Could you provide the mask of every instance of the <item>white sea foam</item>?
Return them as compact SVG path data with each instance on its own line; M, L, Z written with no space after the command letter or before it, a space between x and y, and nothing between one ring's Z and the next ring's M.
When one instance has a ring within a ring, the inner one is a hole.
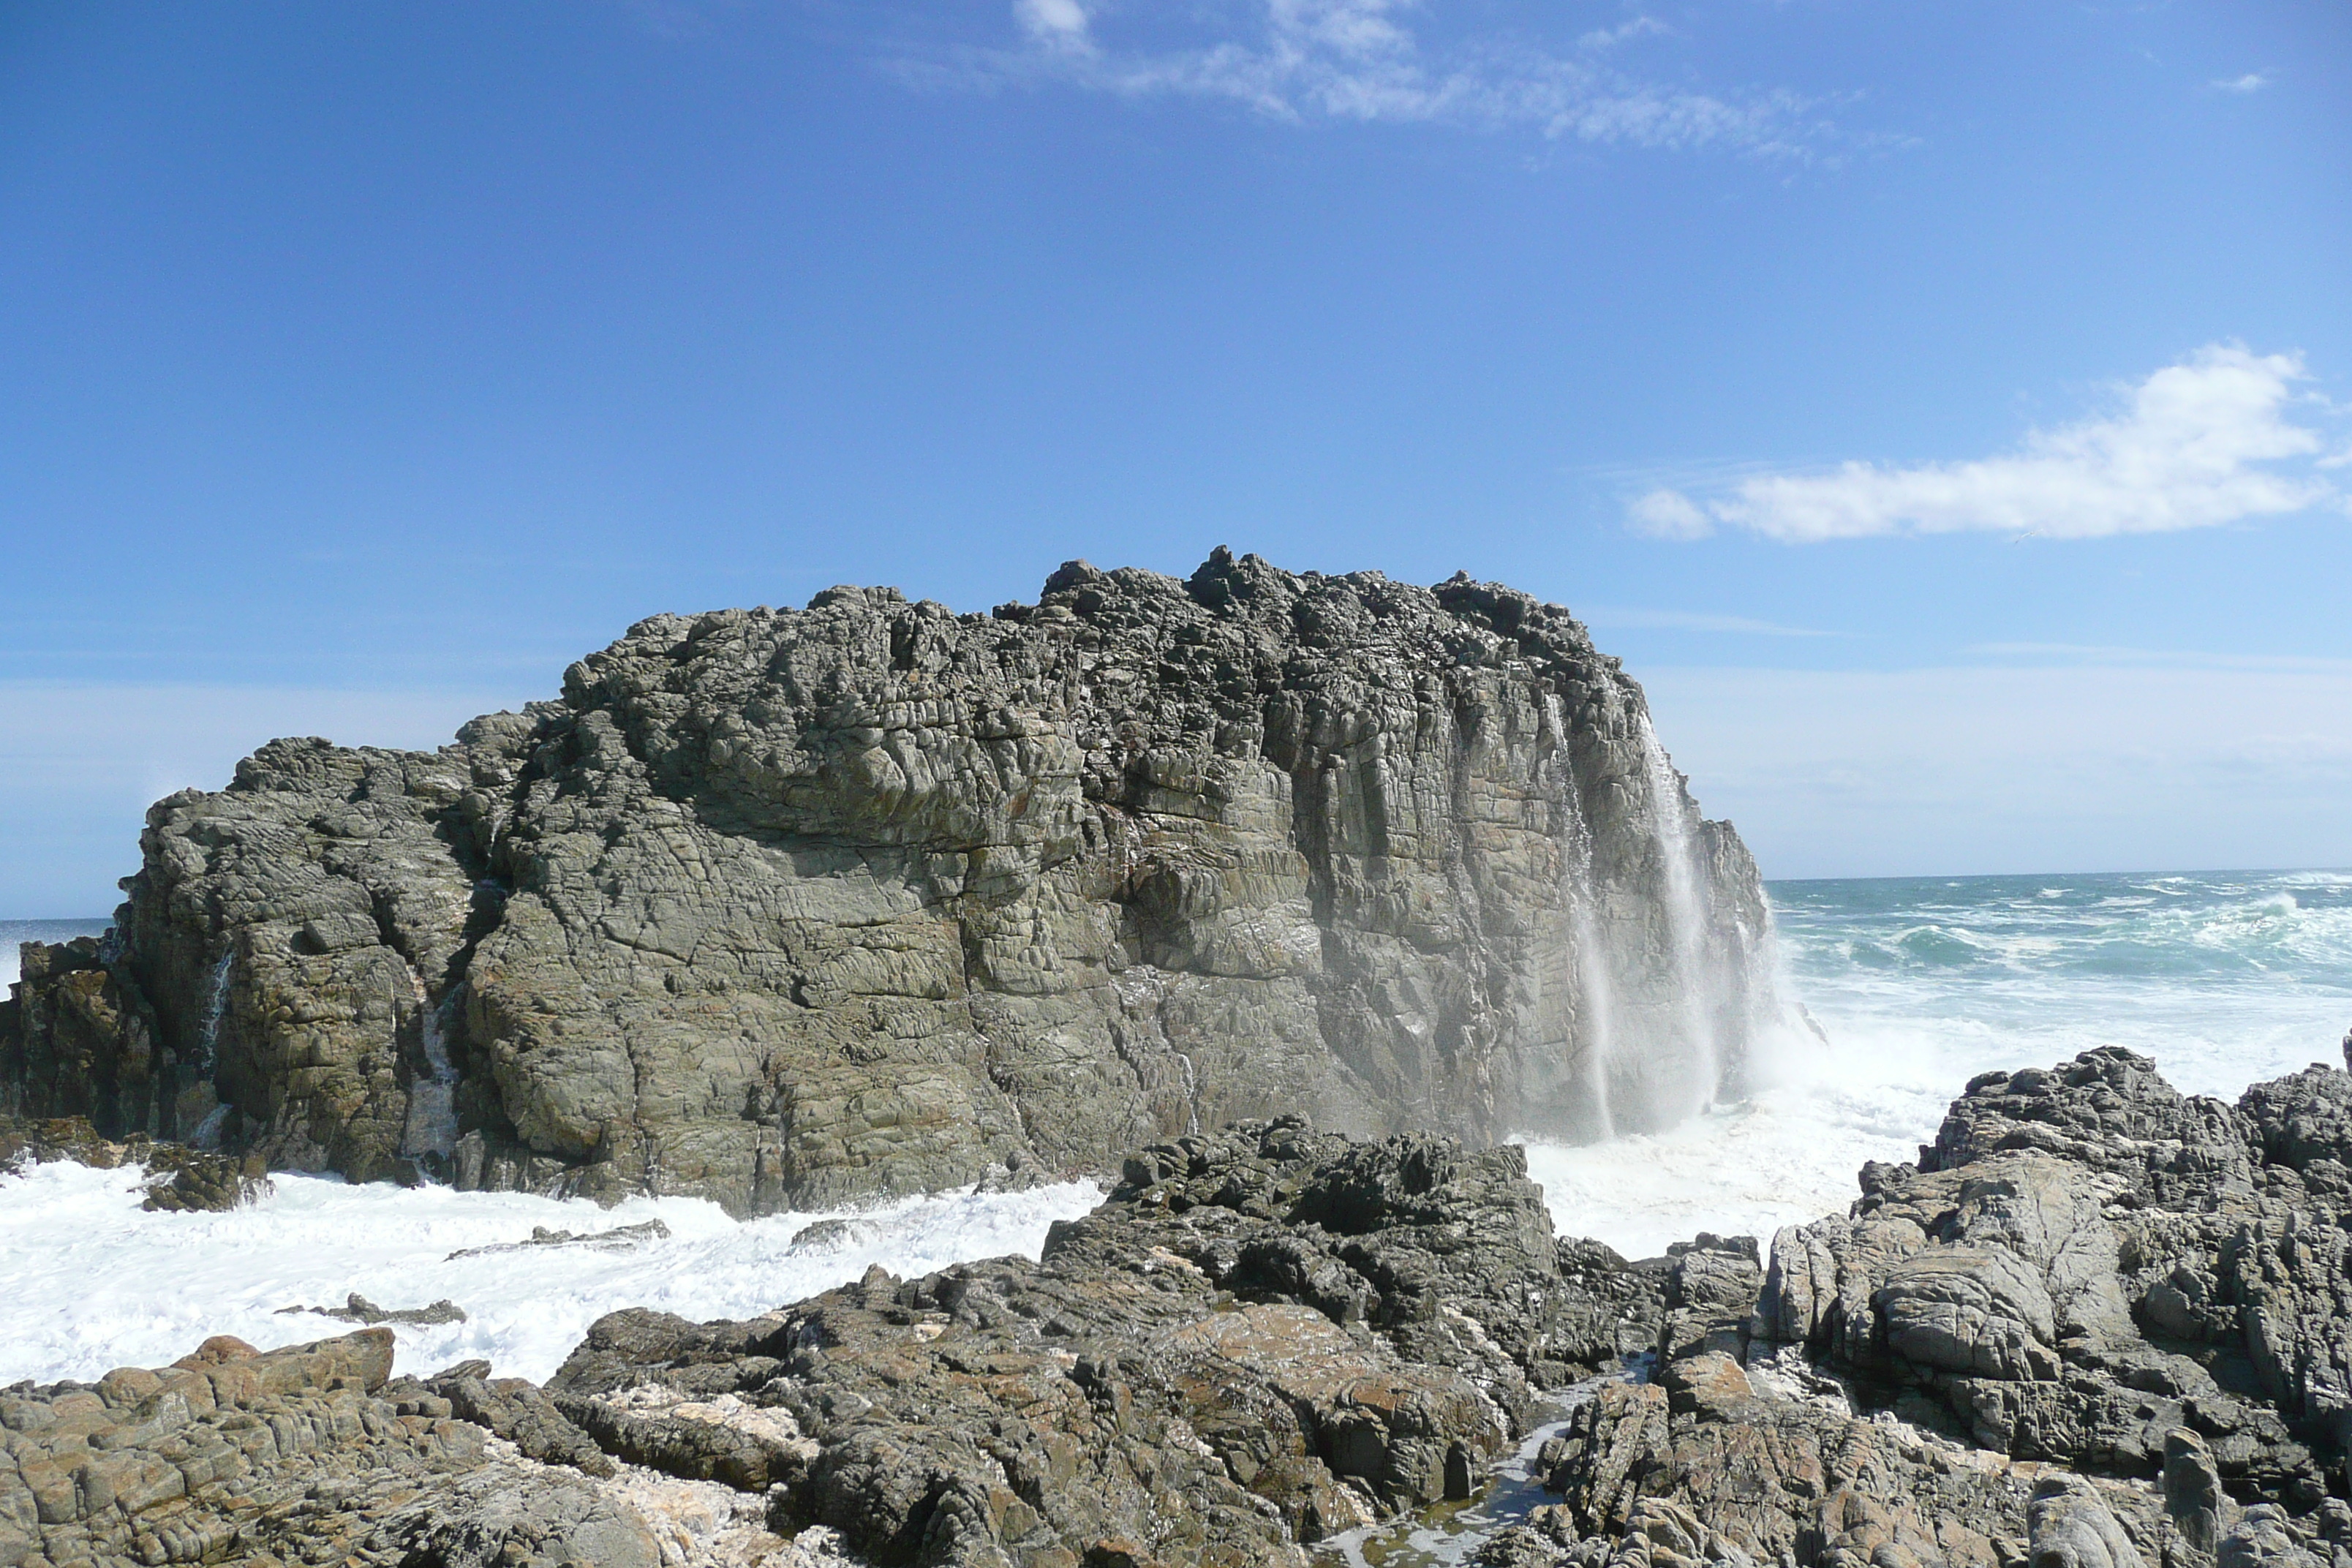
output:
M0 1278L8 1283L0 1319L0 1384L23 1377L91 1379L118 1365L159 1365L186 1353L209 1334L230 1333L263 1348L349 1331L345 1323L313 1314L279 1315L286 1305L339 1305L354 1290L386 1308L414 1308L448 1298L469 1313L465 1324L396 1327L398 1370L422 1373L472 1356L490 1360L500 1374L546 1379L601 1314L628 1305L670 1310L694 1320L751 1316L856 1279L875 1262L908 1277L977 1258L1038 1252L1052 1221L1088 1212L1102 1195L1092 1183L1066 1183L1013 1194L948 1193L865 1210L835 1245L793 1247L792 1238L819 1215L782 1215L738 1223L711 1203L689 1199L631 1200L611 1209L518 1194L471 1194L281 1174L260 1204L222 1215L168 1215L140 1210L137 1172L53 1163L0 1181ZM452 1251L525 1239L535 1226L591 1233L658 1218L672 1236L620 1251L542 1247L451 1259Z

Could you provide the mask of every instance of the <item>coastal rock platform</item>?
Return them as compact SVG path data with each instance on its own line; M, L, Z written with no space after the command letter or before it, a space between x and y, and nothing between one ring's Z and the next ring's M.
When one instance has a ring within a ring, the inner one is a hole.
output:
M543 1388L476 1363L394 1378L384 1329L268 1354L216 1341L175 1367L0 1393L0 1565L94 1561L979 1564L989 1568L1307 1563L1318 1543L1478 1492L1493 1463L1524 1441L1551 1499L1476 1546L1488 1565L1777 1564L1810 1568L2348 1568L2352 1556L2346 1459L2352 1332L2346 1240L2352 1192L2352 1075L2324 1068L2252 1088L2235 1105L2173 1091L2147 1059L2113 1048L1972 1082L1916 1163L1865 1167L1853 1210L1756 1242L1703 1236L1641 1263L1554 1234L1518 1152L1419 1134L1361 1142L1280 1117L1145 1147L1094 1214L1055 1226L1039 1260L999 1258L906 1279L884 1272L747 1321L700 1322L635 1310L603 1318ZM1527 1436L1564 1390L1566 1420Z

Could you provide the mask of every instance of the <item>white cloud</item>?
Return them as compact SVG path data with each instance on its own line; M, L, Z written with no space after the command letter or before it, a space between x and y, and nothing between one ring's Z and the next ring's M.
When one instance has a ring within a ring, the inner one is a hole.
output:
M1549 138L1663 149L1727 147L1765 155L1804 156L1831 132L1812 101L1782 89L1717 94L1638 79L1587 58L1637 36L1668 30L1647 16L1585 36L1567 53L1548 52L1516 36L1480 34L1437 44L1412 23L1421 9L1415 0L1213 0L1185 10L1135 8L1128 15L1071 0L1013 0L1012 12L1029 47L966 62L984 79L1055 79L1123 97L1192 96L1233 100L1271 118L1530 127Z
M2269 79L2259 73L2249 72L2234 78L2213 80L2210 85L2217 90L2243 94L2258 91L2269 85Z
M2257 355L2240 346L2216 343L2125 390L2125 406L2115 415L2032 433L2016 454L1970 461L1897 468L1850 461L1827 473L1764 474L1746 478L1704 505L1674 489L1653 489L1628 505L1629 521L1639 531L1671 538L1697 538L1711 522L1738 526L1789 543L1891 534L1985 531L2058 538L2083 538L2210 527L2341 502L2339 491L2315 473L2325 444L2317 432L2286 417L2297 384L2310 376L2298 354Z
M1639 531L1662 539L1690 540L1708 536L1715 528L1707 513L1680 491L1660 487L1643 495L1628 505L1629 518Z
M1056 47L1084 47L1087 42L1088 16L1077 0L1015 0L1013 10L1016 19L1029 36Z

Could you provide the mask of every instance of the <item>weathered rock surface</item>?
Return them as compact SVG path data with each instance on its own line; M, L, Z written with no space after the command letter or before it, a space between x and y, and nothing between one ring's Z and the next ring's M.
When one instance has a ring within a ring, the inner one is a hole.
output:
M824 1523L878 1563L1305 1563L1302 1544L1399 1510L1465 1495L1525 1419L1531 1379L1556 1383L1655 1334L1663 1311L1662 1271L1633 1269L1591 1244L1558 1244L1516 1148L1467 1153L1451 1141L1409 1137L1357 1144L1284 1119L1149 1149L1127 1162L1125 1183L1092 1216L1056 1227L1039 1263L1001 1258L907 1281L883 1274L746 1323L700 1324L641 1311L604 1318L549 1386L558 1408L609 1451L665 1470L770 1489L774 1523Z
M1066 565L1036 604L965 616L881 589L829 589L804 609L656 616L567 671L561 700L477 720L434 754L276 741L242 763L230 787L159 802L110 941L26 952L24 984L0 1021L0 1110L87 1117L110 1138L141 1130L368 1179L425 1169L468 1186L709 1194L739 1213L1106 1164L1134 1146L1238 1117L1302 1110L1348 1131L1441 1131L1484 1143L1517 1131L1574 1136L1676 1120L1736 1078L1760 994L1765 912L1752 862L1727 825L1705 823L1657 744L1640 689L1561 607L1463 578L1426 590L1369 574L1296 576L1221 551L1189 579Z
M161 1212L221 1212L252 1201L271 1190L258 1155L236 1158L203 1152L135 1132L120 1142L103 1137L89 1121L79 1116L35 1121L0 1115L0 1174L14 1173L31 1164L64 1161L106 1170L134 1164L145 1173L144 1209Z
M1492 1544L1495 1563L1616 1563L1667 1551L1683 1557L1841 1564L2129 1568L2240 1563L2352 1563L2352 1508L2345 1501L2352 1315L2346 1279L2352 1076L2321 1068L2249 1089L2237 1105L2178 1094L2143 1057L2108 1047L2052 1068L1986 1075L1971 1083L1916 1164L1867 1166L1851 1215L1782 1230L1746 1322L1728 1319L1741 1296L1727 1244L1699 1245L1674 1260L1656 1381L1601 1385L1546 1457L1563 1504ZM1658 1500L1687 1511L1709 1533L1668 1542L1641 1511Z

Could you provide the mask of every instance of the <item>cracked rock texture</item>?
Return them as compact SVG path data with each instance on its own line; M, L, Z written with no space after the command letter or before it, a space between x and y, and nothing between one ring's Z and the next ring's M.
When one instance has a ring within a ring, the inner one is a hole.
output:
M2236 1105L2174 1091L2148 1059L2109 1047L2049 1068L1985 1074L1970 1083L1916 1164L1865 1166L1851 1214L1781 1230L1761 1279L1732 1244L1692 1247L1672 1261L1655 1382L1601 1384L1543 1457L1563 1501L1487 1544L1493 1563L1619 1563L1676 1557L1885 1568L2211 1568L2212 1564L2352 1565L2346 1451L2351 1433L2352 1075L2323 1067L2250 1089ZM1645 1511L1663 1500L1705 1527L1675 1536Z
M1299 1111L1354 1133L1433 1129L1486 1143L1521 1131L1573 1137L1673 1121L1737 1080L1753 1021L1769 1009L1766 913L1753 863L1727 825L1705 822L1653 734L1641 690L1561 607L1462 578L1425 590L1370 574L1296 575L1221 551L1189 578L1065 565L1036 603L965 616L884 589L828 589L804 608L655 616L565 673L561 699L476 720L430 754L276 741L240 763L230 787L158 802L109 941L28 951L19 994L0 1010L0 1109L259 1153L270 1166L613 1196L643 1191L710 1195L739 1214L1068 1169L1099 1170L1135 1146L1242 1117Z

